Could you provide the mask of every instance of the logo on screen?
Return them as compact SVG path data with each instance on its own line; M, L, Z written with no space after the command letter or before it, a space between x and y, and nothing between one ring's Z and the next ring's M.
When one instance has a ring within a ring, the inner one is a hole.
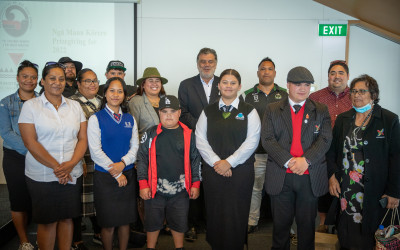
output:
M1 14L1 24L2 28L6 31L7 34L14 37L19 37L26 33L27 30L30 22L27 11L23 7L14 4L7 7Z

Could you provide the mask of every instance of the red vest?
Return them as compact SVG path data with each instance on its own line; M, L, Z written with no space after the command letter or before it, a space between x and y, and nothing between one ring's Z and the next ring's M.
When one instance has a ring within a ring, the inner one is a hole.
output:
M292 131L293 135L290 153L293 157L299 157L303 156L303 149L301 143L301 130L303 119L304 113L304 109L305 105L303 105L300 110L296 115L292 108L293 107L290 107L291 113L292 127ZM286 173L294 173L289 169L291 168L287 168ZM309 170L308 169L303 173L305 174L309 174Z

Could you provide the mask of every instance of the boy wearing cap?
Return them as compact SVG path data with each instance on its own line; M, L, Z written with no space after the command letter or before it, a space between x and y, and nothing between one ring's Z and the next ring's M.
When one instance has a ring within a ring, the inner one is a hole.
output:
M162 227L165 218L173 236L176 249L183 249L184 232L188 231L188 221L187 223L189 204L189 199L195 199L199 196L200 178L200 164L201 158L196 146L194 133L185 125L178 121L181 113L178 99L174 96L168 95L161 98L159 104L160 124L149 129L143 134L138 154L137 171L140 190L140 195L145 201L145 226L147 233L147 249L154 249L156 244L159 232Z
M273 242L272 249L290 249L290 229L294 218L296 219L298 238L298 249L315 249L315 220L317 213L317 205L318 197L324 195L328 190L327 168L325 154L328 150L332 139L330 117L327 106L308 99L311 84L315 82L310 71L303 67L295 67L289 71L287 78L287 87L290 95L285 99L267 106L262 124L261 139L262 144L269 156L266 173L265 188L271 199L271 204L273 220Z
M124 67L124 63L118 60L113 60L109 62L107 66L105 75L107 80L111 78L112 77L117 77L121 78L125 80L125 78L126 72L125 74L126 68ZM127 100L129 101L134 95L138 87L127 84ZM99 86L98 95L103 96L104 92L104 86L105 84Z

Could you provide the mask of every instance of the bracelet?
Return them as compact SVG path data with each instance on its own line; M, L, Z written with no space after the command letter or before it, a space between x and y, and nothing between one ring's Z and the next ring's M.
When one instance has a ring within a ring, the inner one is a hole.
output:
M121 161L124 165L126 168L126 164L124 160L122 158Z

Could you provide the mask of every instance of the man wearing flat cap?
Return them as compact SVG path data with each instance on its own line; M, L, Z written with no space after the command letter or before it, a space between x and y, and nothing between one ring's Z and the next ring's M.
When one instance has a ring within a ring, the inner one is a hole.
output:
M328 150L332 139L330 115L326 106L308 99L311 86L314 82L311 72L304 67L299 66L290 70L287 77L287 87L289 94L287 99L268 105L263 119L261 135L261 141L264 148L269 155L266 172L265 188L271 199L273 222L273 240L272 249L290 249L290 229L294 218L296 219L298 238L298 249L315 249L315 220L317 213L317 205L318 197L324 194L328 191L327 165L325 159L325 154Z
M63 96L68 98L76 93L77 89L76 77L78 72L82 69L82 65L83 66L81 62L72 60L70 57L63 57L59 59L58 63L60 63L64 65L64 69L66 77L66 84L64 89Z

